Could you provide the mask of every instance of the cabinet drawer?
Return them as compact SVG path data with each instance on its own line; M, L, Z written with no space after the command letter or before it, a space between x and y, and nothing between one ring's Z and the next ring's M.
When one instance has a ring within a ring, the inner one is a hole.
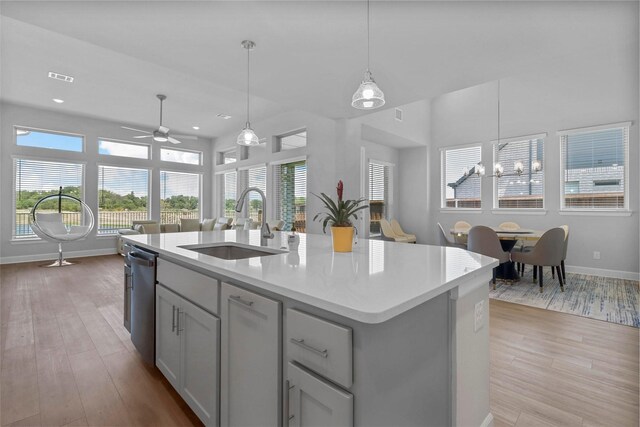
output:
M217 280L199 273L193 271L163 259L158 259L157 268L157 280L166 287L214 314L218 314L219 284Z
M340 389L325 381L295 364L290 362L288 366L287 381L287 388L285 398L285 416L289 427L319 426L348 427L353 427L353 414L354 400L353 395Z
M294 360L321 375L349 389L353 383L352 338L352 328L342 326L293 309L288 309L286 320L286 343L288 360Z

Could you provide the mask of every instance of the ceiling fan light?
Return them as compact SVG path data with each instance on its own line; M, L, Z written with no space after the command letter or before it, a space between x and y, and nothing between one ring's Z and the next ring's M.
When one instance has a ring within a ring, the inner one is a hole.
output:
M385 103L384 93L382 91L377 85L370 72L371 71L366 71L364 79L352 97L352 105L354 108L366 110L371 109L375 109L383 106Z
M259 145L259 139L248 123L247 126L242 130L238 136L236 141L238 145L247 146L254 146Z

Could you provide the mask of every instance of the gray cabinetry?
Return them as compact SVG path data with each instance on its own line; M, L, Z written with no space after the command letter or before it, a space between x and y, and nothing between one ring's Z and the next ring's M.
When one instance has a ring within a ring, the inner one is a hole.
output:
M156 365L200 419L207 425L218 425L219 378L218 364L220 319L158 284L156 295Z
M285 407L288 411L287 415L289 427L304 427L319 426L348 427L353 426L353 396L294 363L289 362L287 382L288 390L286 397L288 401Z
M221 293L221 318L222 322L221 343L221 425L226 426L259 427L276 426L281 425L281 303L229 284L222 282Z

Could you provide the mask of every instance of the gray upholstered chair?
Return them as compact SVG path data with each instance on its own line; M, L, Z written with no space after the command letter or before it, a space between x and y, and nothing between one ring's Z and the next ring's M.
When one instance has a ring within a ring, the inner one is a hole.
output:
M467 249L465 245L460 244L452 242L448 239L444 230L440 223L437 223L439 239L439 245L445 247L457 247L463 249Z
M534 271L539 277L540 292L543 292L543 266L550 266L558 272L558 278L561 289L564 293L564 285L561 270L562 259L565 252L565 229L558 227L546 231L538 241L531 251L525 252L513 252L511 255L513 261L534 266Z
M565 262L565 261L567 254L569 235L569 226L567 225L563 225L560 227L564 230L565 234L564 241L563 253L561 263L561 267L562 279L564 283L566 283Z
M499 263L502 264L510 261L510 253L503 250L497 234L493 229L485 226L474 226L469 230L467 248L470 251L498 259ZM496 268L494 268L492 281L495 290L496 278Z

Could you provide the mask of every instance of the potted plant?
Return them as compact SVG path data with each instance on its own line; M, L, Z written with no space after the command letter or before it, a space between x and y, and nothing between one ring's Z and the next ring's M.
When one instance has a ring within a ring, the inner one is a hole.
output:
M356 200L343 200L343 183L340 179L336 187L338 199L336 203L328 196L324 193L314 195L322 201L327 211L318 213L313 219L322 223L325 234L327 225L331 225L331 230L333 242L333 250L336 252L351 252L353 239L354 228L351 219L358 219L357 212L369 207L362 204L367 200L363 198Z

